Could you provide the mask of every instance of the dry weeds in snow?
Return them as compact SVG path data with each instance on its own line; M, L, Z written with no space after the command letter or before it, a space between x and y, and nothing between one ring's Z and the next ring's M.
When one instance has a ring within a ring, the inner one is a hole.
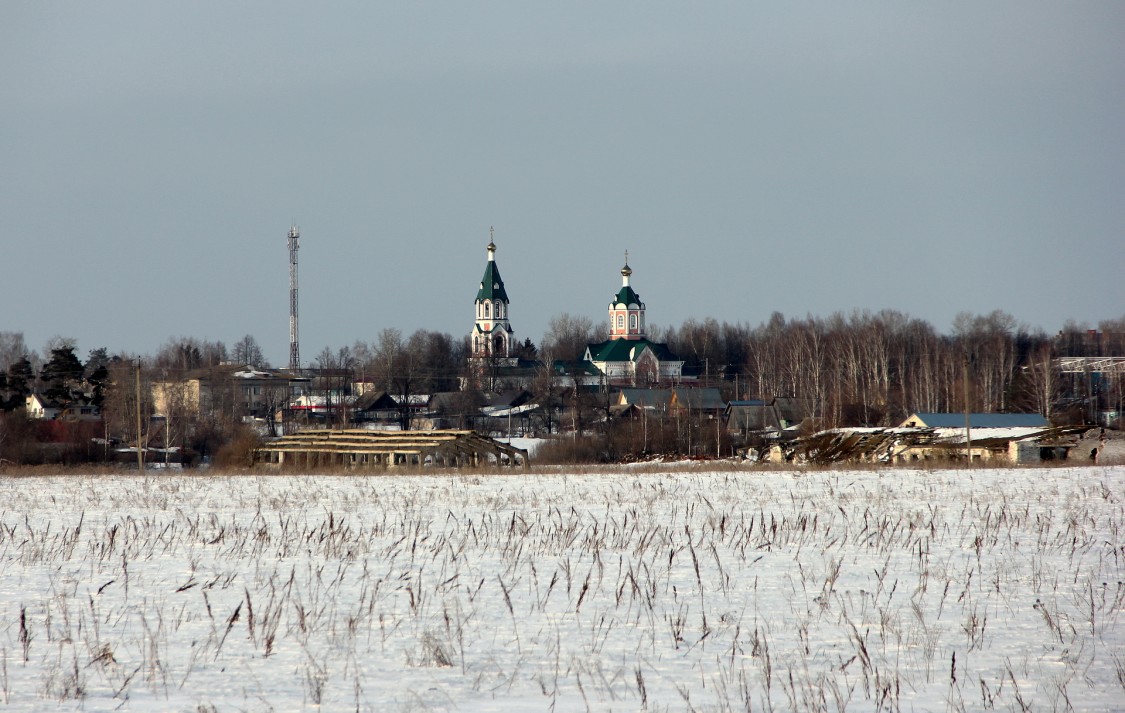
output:
M49 477L0 480L0 693L6 709L237 710L615 710L682 711L1112 710L1125 698L1125 467L1034 470L720 473L400 477Z

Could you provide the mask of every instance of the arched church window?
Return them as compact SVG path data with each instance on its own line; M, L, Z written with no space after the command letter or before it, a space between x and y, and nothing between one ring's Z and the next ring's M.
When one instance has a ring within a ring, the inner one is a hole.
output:
M491 318L491 302L484 302L484 318Z
M617 317L617 329L621 332L624 328L624 316L619 314Z
M497 319L504 319L504 307L503 302L497 301L495 304L495 313Z
M630 328L634 331L636 331L638 327L638 317L635 313L630 316Z

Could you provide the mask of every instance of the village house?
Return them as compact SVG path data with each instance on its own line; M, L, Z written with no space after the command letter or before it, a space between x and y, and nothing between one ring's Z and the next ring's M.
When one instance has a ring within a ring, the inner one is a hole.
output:
M195 415L217 412L233 415L263 418L273 418L308 388L309 378L284 370L262 369L236 364L222 364L217 366L193 370L180 376L157 380L152 383L151 391L155 412L164 416L177 413Z
M62 407L58 404L37 393L31 393L25 399L25 411L28 418L40 420L54 420L62 412Z
M61 403L48 399L40 393L32 393L25 398L25 412L29 418L39 420L56 420L72 422L77 421L100 421L102 417L100 408L87 400L69 401L65 403Z
M808 420L816 417L815 400L791 397L776 397L771 399L734 400L728 403L725 415L729 434L744 436L756 433L766 433L777 434L791 429L795 430Z
M389 427L393 424L396 428L400 421L401 413L399 403L385 391L378 391L372 390L364 393L357 398L352 406L352 420L358 424Z
M609 411L611 415L618 418L649 417L701 417L711 419L721 418L726 410L727 404L722 398L719 389L714 387L698 388L681 387L669 388L630 388L621 388L612 395Z

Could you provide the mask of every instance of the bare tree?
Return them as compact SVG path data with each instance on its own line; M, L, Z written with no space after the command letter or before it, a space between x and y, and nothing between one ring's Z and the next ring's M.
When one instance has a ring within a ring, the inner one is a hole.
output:
M216 366L227 361L227 350L222 341L211 342L190 337L181 337L168 340L158 351L154 359L155 368L184 372L197 369Z
M451 391L457 388L459 378L465 370L467 354L463 342L458 342L450 334L424 330L417 330L408 341L405 348L415 354L418 380L417 388L422 392L430 392Z
M557 386L555 366L556 361L553 352L542 349L539 353L539 360L529 389L534 399L539 406L537 419L548 435L556 430L556 415L564 404L561 395L561 391Z
M1053 345L1044 338L1029 355L1027 362L1023 367L1020 382L1021 386L1019 390L1032 408L1049 420L1053 417L1055 405L1060 395L1061 375L1055 362Z
M55 350L64 349L68 349L73 351L77 351L77 340L71 337L67 337L55 334L48 339L43 351L45 361Z
M117 355L108 362L109 385L106 391L102 410L107 432L126 443L131 443L143 448L148 442L148 433L150 426L150 417L153 412L151 376L149 370L144 369L141 358L134 355ZM137 431L139 409L140 414L141 432ZM138 401L138 378L140 399Z
M22 332L8 331L0 331L0 371L6 371L17 361L28 356L30 352L27 346Z
M188 383L180 379L170 379L165 376L154 387L156 391L154 397L159 397L161 414L164 418L162 440L165 450L178 446L183 448L192 422L197 415L192 408Z
M954 336L969 362L972 379L975 385L980 409L986 412L1007 410L1011 386L1017 365L1017 356L1014 342L1016 326L1015 318L997 309L984 317L962 312L956 316L953 327Z
M375 381L381 389L389 393L393 393L394 389L393 381L396 364L401 358L405 345L401 331L394 328L387 328L380 332L374 345L373 357L367 366L367 372Z
M316 379L325 399L326 419L336 421L342 425L347 421L346 402L348 397L355 364L350 348L345 346L334 352L327 346L317 355L316 362L318 371Z
M586 316L576 316L565 312L551 318L548 328L541 341L541 351L554 353L557 359L568 360L577 360L581 358L588 344L602 341L605 337L605 330L596 328L593 322Z
M713 318L707 318L701 321L689 318L669 340L669 346L680 358L684 359L687 367L696 369L705 375L705 380L717 375L721 378L725 373L725 355L721 343L721 329L718 322Z
M247 334L233 346L231 355L234 362L243 365L247 365L257 369L264 368L268 368L269 364L265 359L261 347L254 336Z

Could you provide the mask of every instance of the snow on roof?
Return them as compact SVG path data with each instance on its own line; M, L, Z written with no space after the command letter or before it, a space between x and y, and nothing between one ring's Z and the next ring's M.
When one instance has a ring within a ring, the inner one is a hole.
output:
M247 366L243 369L232 373L232 378L241 378L245 379L258 378L269 378L274 375L271 373L257 370L251 366Z
M1028 427L991 428L970 428L970 438L975 441L998 439L1005 440L1023 440L1037 437L1050 429L1042 427ZM949 443L965 443L965 431L963 427L957 428L935 428L934 432L937 439Z
M499 417L505 417L511 415L516 415L529 412L539 408L539 405L535 403L529 403L521 406L513 407L509 408L505 407L496 408L487 406L480 409L481 413L488 416Z

